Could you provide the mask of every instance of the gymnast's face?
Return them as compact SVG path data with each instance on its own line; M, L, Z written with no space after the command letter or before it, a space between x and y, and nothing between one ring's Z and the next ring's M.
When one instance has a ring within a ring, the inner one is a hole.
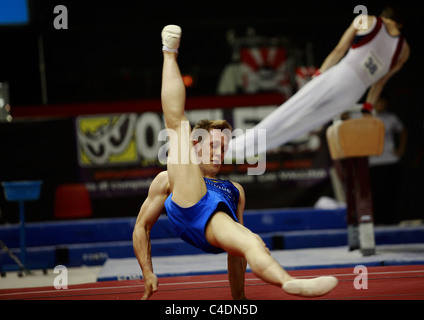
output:
M202 170L206 172L214 175L218 173L221 166L223 162L225 153L228 148L229 138L225 133L218 129L213 129L209 131L209 134L202 138L202 141L196 144L196 148L197 154Z

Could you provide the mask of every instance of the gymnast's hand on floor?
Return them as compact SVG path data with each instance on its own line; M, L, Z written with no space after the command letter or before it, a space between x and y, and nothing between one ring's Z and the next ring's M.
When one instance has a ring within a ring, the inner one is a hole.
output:
M144 282L145 290L144 294L141 300L147 300L151 297L153 293L157 291L158 285L158 283L157 276L153 273L144 278Z

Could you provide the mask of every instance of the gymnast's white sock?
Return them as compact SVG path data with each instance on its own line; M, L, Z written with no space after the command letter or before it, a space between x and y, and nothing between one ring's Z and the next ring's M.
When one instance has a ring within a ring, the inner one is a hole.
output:
M283 290L290 294L302 296L307 297L314 297L321 296L326 294L336 287L338 283L337 277L329 276L323 276L318 278L310 279L297 279L286 282L283 286Z

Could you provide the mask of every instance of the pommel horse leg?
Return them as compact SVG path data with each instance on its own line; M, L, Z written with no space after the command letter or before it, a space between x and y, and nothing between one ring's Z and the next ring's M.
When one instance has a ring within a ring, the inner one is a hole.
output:
M349 250L358 249L358 245L364 257L375 254L374 222L373 215L372 196L370 184L368 161L368 157L358 157L356 158L349 158L345 159L345 167L348 179L346 191L346 198L351 200L347 203L348 219L348 240Z
M349 250L360 249L364 257L375 254L375 241L372 199L368 162L368 156L381 154L384 146L384 124L379 120L373 117L365 117L367 118L351 119L342 122L338 122L329 127L327 131L327 138L331 156L333 160L341 160L344 175L347 206L348 242Z
M352 159L353 158L344 159L339 161L344 180L344 189L346 201L347 219L347 238L349 252L360 248L359 238L358 223L356 204L355 193L355 175L353 170L354 166Z

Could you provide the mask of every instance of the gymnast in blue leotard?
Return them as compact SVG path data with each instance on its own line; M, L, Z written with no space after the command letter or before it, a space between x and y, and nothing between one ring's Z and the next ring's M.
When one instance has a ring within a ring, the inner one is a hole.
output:
M148 194L141 207L134 227L133 238L134 252L142 271L145 290L142 299L148 299L158 288L158 280L153 270L150 234L152 228L165 208L171 224L175 231L182 239L206 252L218 253L224 251L228 253L228 278L231 289L231 294L234 299L246 299L244 288L246 266L248 262L253 273L263 280L279 287L288 293L305 296L317 296L325 294L336 286L338 280L333 277L321 277L314 279L296 279L286 272L272 256L261 238L243 225L243 213L245 205L245 194L241 185L235 182L217 179L231 135L232 128L226 120L201 121L192 131L184 114L185 104L185 88L177 61L181 30L180 26L170 25L162 30L163 52L163 65L161 99L165 122L170 139L167 169L156 176L150 186ZM203 135L195 136L196 127L203 129Z
M216 179L204 178L207 189L206 193L201 200L191 207L183 208L172 201L172 192L165 202L165 206L169 220L177 236L196 247L201 249L206 252L213 253L221 253L225 251L220 248L209 245L205 237L205 228L209 220L214 213L218 211L222 211L227 213L231 217L238 222L236 214L239 197L240 195L238 190L231 181Z

